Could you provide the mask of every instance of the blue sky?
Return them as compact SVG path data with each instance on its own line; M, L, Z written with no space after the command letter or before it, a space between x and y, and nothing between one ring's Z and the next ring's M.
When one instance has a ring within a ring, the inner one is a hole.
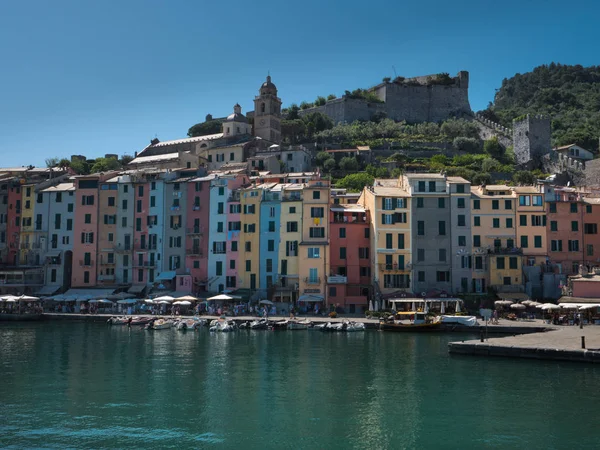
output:
M407 2L403 0L340 1L306 0L298 2L256 0L227 2L130 0L91 2L76 0L3 1L0 5L0 167L32 165L43 166L45 157L81 154L94 158L108 153L131 154L140 150L155 136L162 140L185 137L188 128L211 112L215 117L229 114L237 101L245 111L252 110L252 101L269 69L285 106L325 95L372 85L393 74L412 76L466 70L470 72L470 99L473 110L484 109L503 79L549 62L589 65L600 64L600 44L596 28L600 4L597 0L570 2L554 0L484 0Z

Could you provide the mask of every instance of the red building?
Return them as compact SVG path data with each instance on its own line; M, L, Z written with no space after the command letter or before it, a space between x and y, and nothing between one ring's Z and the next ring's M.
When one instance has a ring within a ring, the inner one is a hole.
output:
M352 204L331 205L330 212L330 235L329 258L330 275L327 279L327 303L343 308L346 313L359 313L368 308L368 303L371 296L371 254L369 234L369 215L362 206Z

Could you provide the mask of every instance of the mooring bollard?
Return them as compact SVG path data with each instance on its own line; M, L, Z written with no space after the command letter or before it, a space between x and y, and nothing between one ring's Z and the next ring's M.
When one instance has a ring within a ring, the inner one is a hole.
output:
M581 348L584 349L586 348L585 343L585 336L581 336Z
M482 329L480 332L480 341L483 342L484 342L484 333Z

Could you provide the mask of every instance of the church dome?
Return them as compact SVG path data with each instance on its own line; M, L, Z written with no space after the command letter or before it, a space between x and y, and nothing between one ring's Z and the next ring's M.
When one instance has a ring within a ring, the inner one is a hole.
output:
M241 113L241 107L237 102L235 106L234 104L234 112L227 117L225 121L228 122L239 122L248 123L248 121L246 117Z
M273 92L276 96L277 90L277 89L274 83L272 83L270 75L269 77L268 75L266 80L262 85L260 89L261 94L264 93L269 93Z

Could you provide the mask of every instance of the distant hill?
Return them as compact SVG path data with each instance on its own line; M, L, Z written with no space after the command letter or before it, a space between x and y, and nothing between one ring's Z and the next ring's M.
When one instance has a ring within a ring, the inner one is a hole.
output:
M504 79L501 87L495 95L495 100L482 113L490 119L509 127L513 119L526 114L542 114L550 116L552 120L553 144L562 145L574 143L591 150L598 151L600 132L600 66L584 67L580 65L565 65L553 63L536 67L532 72L516 75L509 79Z

